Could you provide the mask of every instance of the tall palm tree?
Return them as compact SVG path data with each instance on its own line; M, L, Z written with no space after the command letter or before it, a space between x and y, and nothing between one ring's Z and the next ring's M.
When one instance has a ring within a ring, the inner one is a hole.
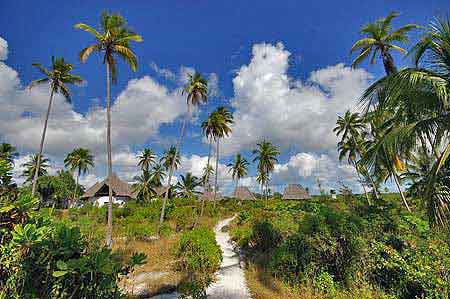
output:
M236 154L235 158L233 163L230 163L226 166L230 167L229 172L232 172L232 177L236 184L235 189L237 189L239 182L239 180L243 177L247 175L249 163L245 158L243 158L241 154Z
M26 178L26 182L32 182L34 179L36 173L37 173L39 178L40 177L46 175L47 175L48 171L47 170L50 166L49 164L50 160L44 156L42 158L37 156L39 154L35 154L31 156L30 157L27 162L23 163L21 166L25 168L22 174L22 176Z
M392 31L392 20L400 15L396 12L391 12L387 17L379 19L373 23L366 24L361 30L361 34L365 37L355 42L350 51L352 53L357 50L361 49L359 54L352 63L352 67L356 67L365 59L371 55L370 62L372 64L376 63L377 55L380 54L387 76L397 71L390 51L395 50L403 54L407 53L403 48L393 43L404 43L408 42L408 38L407 33L414 29L419 28L419 26L414 24L408 24Z
M75 149L67 155L64 161L65 165L72 173L76 171L77 172L76 181L73 199L76 200L77 189L79 184L79 178L81 174L86 174L89 170L89 168L94 168L94 157L88 149L82 148Z
M100 32L88 25L83 23L76 24L75 28L83 30L91 34L95 38L95 42L82 50L79 54L80 61L84 63L92 52L98 52L103 54L103 62L106 66L106 103L107 125L107 132L106 136L108 164L108 178L112 177L112 161L111 138L111 100L110 89L111 87L110 76L114 85L117 81L117 65L116 56L121 57L135 72L137 68L137 59L130 46L130 41L139 42L143 42L142 37L129 29L124 18L117 14L112 14L102 13L100 23ZM106 241L108 246L112 248L112 189L109 183L108 226Z
M37 171L41 162L40 159L42 156L48 121L52 106L54 94L62 94L67 101L71 102L69 87L68 89L67 84L77 84L82 82L82 77L70 73L73 69L73 65L65 62L64 58L58 58L52 57L52 64L50 69L45 68L40 64L32 64L46 77L30 82L29 89L42 84L48 84L50 89L50 94L49 101L40 142L39 152L37 156L37 164L36 173L34 174L32 186L32 194L35 194L38 175Z
M178 191L179 194L184 197L189 198L194 196L199 193L196 189L197 187L201 185L201 181L195 176L190 172L187 172L185 176L180 174L181 180L177 183L176 187Z
M207 119L208 120L203 121L201 125L203 133L209 142L208 157L207 161L206 170L209 170L210 165L210 161L212 150L213 141L214 135L214 128L215 130L214 121L215 116L216 118L215 112L211 112ZM209 185L209 171L206 171L206 176L203 181L204 183L204 189L205 191L211 187L207 185Z
M268 188L268 183L270 179L270 174L274 171L275 163L278 162L277 157L280 153L277 148L269 141L264 140L257 144L257 148L253 152L254 157L253 162L258 162L257 168L258 170L258 176L259 180L258 181L261 185L263 193L264 193L264 187L267 192Z
M138 165L142 170L146 170L148 171L152 165L154 165L156 162L156 156L154 152L150 149L146 147L138 157L139 160Z
M373 179L363 165L360 166L361 170L357 167L356 159L365 152L363 138L364 134L367 129L363 119L358 113L351 113L348 109L343 116L339 116L337 121L336 126L333 130L336 134L338 136L342 135L340 143L338 145L338 149L340 153L340 160L346 155L350 164L355 167L360 181L362 181L360 177L361 173L368 174L367 177L370 180L376 199L378 199L377 187ZM367 194L364 184L361 182L366 198L370 205L370 200ZM352 150L355 152L350 155L348 150Z
M16 148L10 144L8 143L1 143L0 146L0 159L2 159L12 164L14 163L14 158L18 157L19 155Z
M213 135L216 142L216 153L215 176L214 199L214 204L215 206L218 187L218 177L219 151L219 147L220 139L229 136L232 130L231 126L234 122L232 113L225 107L222 106L217 108L215 112L214 122L213 127L214 125Z
M200 73L196 72L189 75L189 79L185 86L184 86L182 94L186 96L187 109L187 113L184 118L179 139L176 147L174 156L177 156L179 154L181 145L185 132L185 130L188 120L190 117L192 107L194 107L207 102L208 86L208 82ZM169 192L165 192L163 203L160 216L160 224L158 228L158 234L159 232L159 228L162 224L164 220L165 210L166 205L169 194ZM174 170L174 164L176 160L174 159L169 169L168 181L168 185L167 190L170 190L170 185Z

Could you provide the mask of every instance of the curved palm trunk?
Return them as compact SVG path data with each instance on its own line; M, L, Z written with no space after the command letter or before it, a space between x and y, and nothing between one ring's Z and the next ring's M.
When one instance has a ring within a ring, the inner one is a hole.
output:
M108 247L112 249L112 232L113 228L112 217L112 206L113 202L112 197L112 189L111 184L109 181L112 175L112 160L111 137L111 107L110 84L110 67L108 61L106 64L107 98L107 148L108 170L108 193L109 197L108 206L108 218L106 242Z
M48 121L52 105L54 92L53 86L52 86L49 100L47 112L45 117L43 130L41 138L40 145L39 153L37 158L37 162L35 172L33 177L32 190L32 195L34 195L36 190L37 180L38 178L41 161L46 133L48 124Z
M399 180L397 175L394 170L393 174L394 180L398 189L402 200L405 206L409 213L411 210L407 202L403 192L401 189Z
M204 186L204 195L210 189L209 186L209 170L210 160L212 149L212 139L210 139L209 146L208 156L206 172L206 176ZM203 195L201 205L201 209L200 216L203 216L204 210L205 195L204 197Z
M185 132L185 130L190 113L190 106L188 103L188 109L187 114L184 119L182 125L180 137L178 141L169 171L169 173L167 187L164 197L160 217L159 225L157 230L157 234L159 235L161 226L164 221L166 204L167 204L168 197L171 184L171 180L173 175L176 159L177 156L180 149L181 145Z
M216 146L216 157L215 174L215 181L214 196L213 201L214 199L214 208L216 205L216 199L218 184L218 171L219 153L219 143L220 139L218 138L217 137Z
M397 72L396 66L395 66L393 58L391 54L386 49L382 48L381 51L382 59L385 71L387 75L390 75L396 72Z
M236 193L238 186L239 181L239 177L236 178L235 189L235 193Z

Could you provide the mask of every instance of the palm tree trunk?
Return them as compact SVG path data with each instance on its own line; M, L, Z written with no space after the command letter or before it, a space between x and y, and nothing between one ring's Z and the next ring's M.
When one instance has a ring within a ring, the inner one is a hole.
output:
M403 192L401 189L398 177L396 173L394 172L393 174L394 180L398 189L403 202L409 213L411 210L407 202Z
M235 194L237 191L239 180L238 176L236 179L235 188Z
M49 117L52 105L54 92L53 86L51 86L51 90L46 117L45 117L43 130L41 138L39 153L37 159L37 163L33 179L32 188L32 195L34 195L36 190L37 181L40 167L41 159L43 151L44 144L45 138L48 122Z
M175 150L174 156L171 162L168 179L167 188L164 196L163 203L160 216L160 220L159 225L157 231L158 236L160 232L160 229L164 220L165 214L165 210L168 198L170 188L171 184L171 180L173 175L175 164L178 153L180 150L181 144L185 133L185 129L187 124L188 119L190 115L190 106L188 103L188 110L186 115L183 121L180 137L177 143Z
M78 171L76 179L76 185L75 187L73 199L73 203L75 203L77 199L76 197L78 186L79 179L80 173L80 169L78 169Z
M381 51L382 59L385 71L387 75L390 75L396 72L397 72L396 66L395 66L393 58L391 54L386 49L382 48Z
M218 184L218 171L219 153L219 143L220 139L218 138L217 137L216 146L216 157L215 174L215 181L214 196L213 201L214 199L214 208L216 205L216 200Z
M379 199L377 188L375 183L373 179L368 170L364 167L364 170L371 183L376 200L380 200ZM353 141L355 144L360 157L362 156L362 152L354 136L352 134ZM358 178L359 177L359 173L357 168L356 167L356 163L354 166L358 174ZM364 191L366 194L366 199L367 197L368 199L367 194L364 185L363 187ZM370 206L370 203L371 205L369 198L368 201Z
M209 146L208 158L207 162L206 171L206 176L204 186L204 195L209 189L209 170L210 160L212 149L212 139L210 139ZM204 197L203 195L201 205L201 209L200 216L203 216L204 210L205 195Z
M356 162L352 160L353 165L357 173L358 179L359 180L362 187L367 201L370 206L371 204L371 202L366 190L365 186L362 181L361 176L357 167L357 166Z
M110 83L110 66L108 62L106 64L106 74L107 100L106 98L107 104L107 147L108 177L108 194L109 198L108 205L107 231L106 242L108 247L112 249L112 232L113 228L112 217L112 207L113 203L112 194L112 189L110 180L112 176L112 158L111 135L111 106Z

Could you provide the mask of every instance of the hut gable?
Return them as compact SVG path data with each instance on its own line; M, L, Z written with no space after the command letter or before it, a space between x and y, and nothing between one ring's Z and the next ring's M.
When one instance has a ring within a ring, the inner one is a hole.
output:
M306 189L304 189L301 185L297 184L290 184L284 189L283 199L288 200L293 200L310 199L311 197Z
M256 200L255 196L253 194L249 189L249 188L244 186L240 186L236 188L233 193L232 196L233 197L240 200Z
M113 192L113 196L135 198L130 186L128 183L123 181L118 178L116 174L113 173L109 178L107 178L101 182L96 183L83 194L82 198L87 198L103 196L108 195L108 188L111 184L111 187Z

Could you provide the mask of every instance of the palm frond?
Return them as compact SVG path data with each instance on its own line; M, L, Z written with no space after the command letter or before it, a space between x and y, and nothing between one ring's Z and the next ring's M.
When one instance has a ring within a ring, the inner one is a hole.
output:
M99 40L100 38L101 40L102 36L97 30L90 26L86 24L82 23L79 23L75 25L74 28L83 30L95 36L95 38Z

